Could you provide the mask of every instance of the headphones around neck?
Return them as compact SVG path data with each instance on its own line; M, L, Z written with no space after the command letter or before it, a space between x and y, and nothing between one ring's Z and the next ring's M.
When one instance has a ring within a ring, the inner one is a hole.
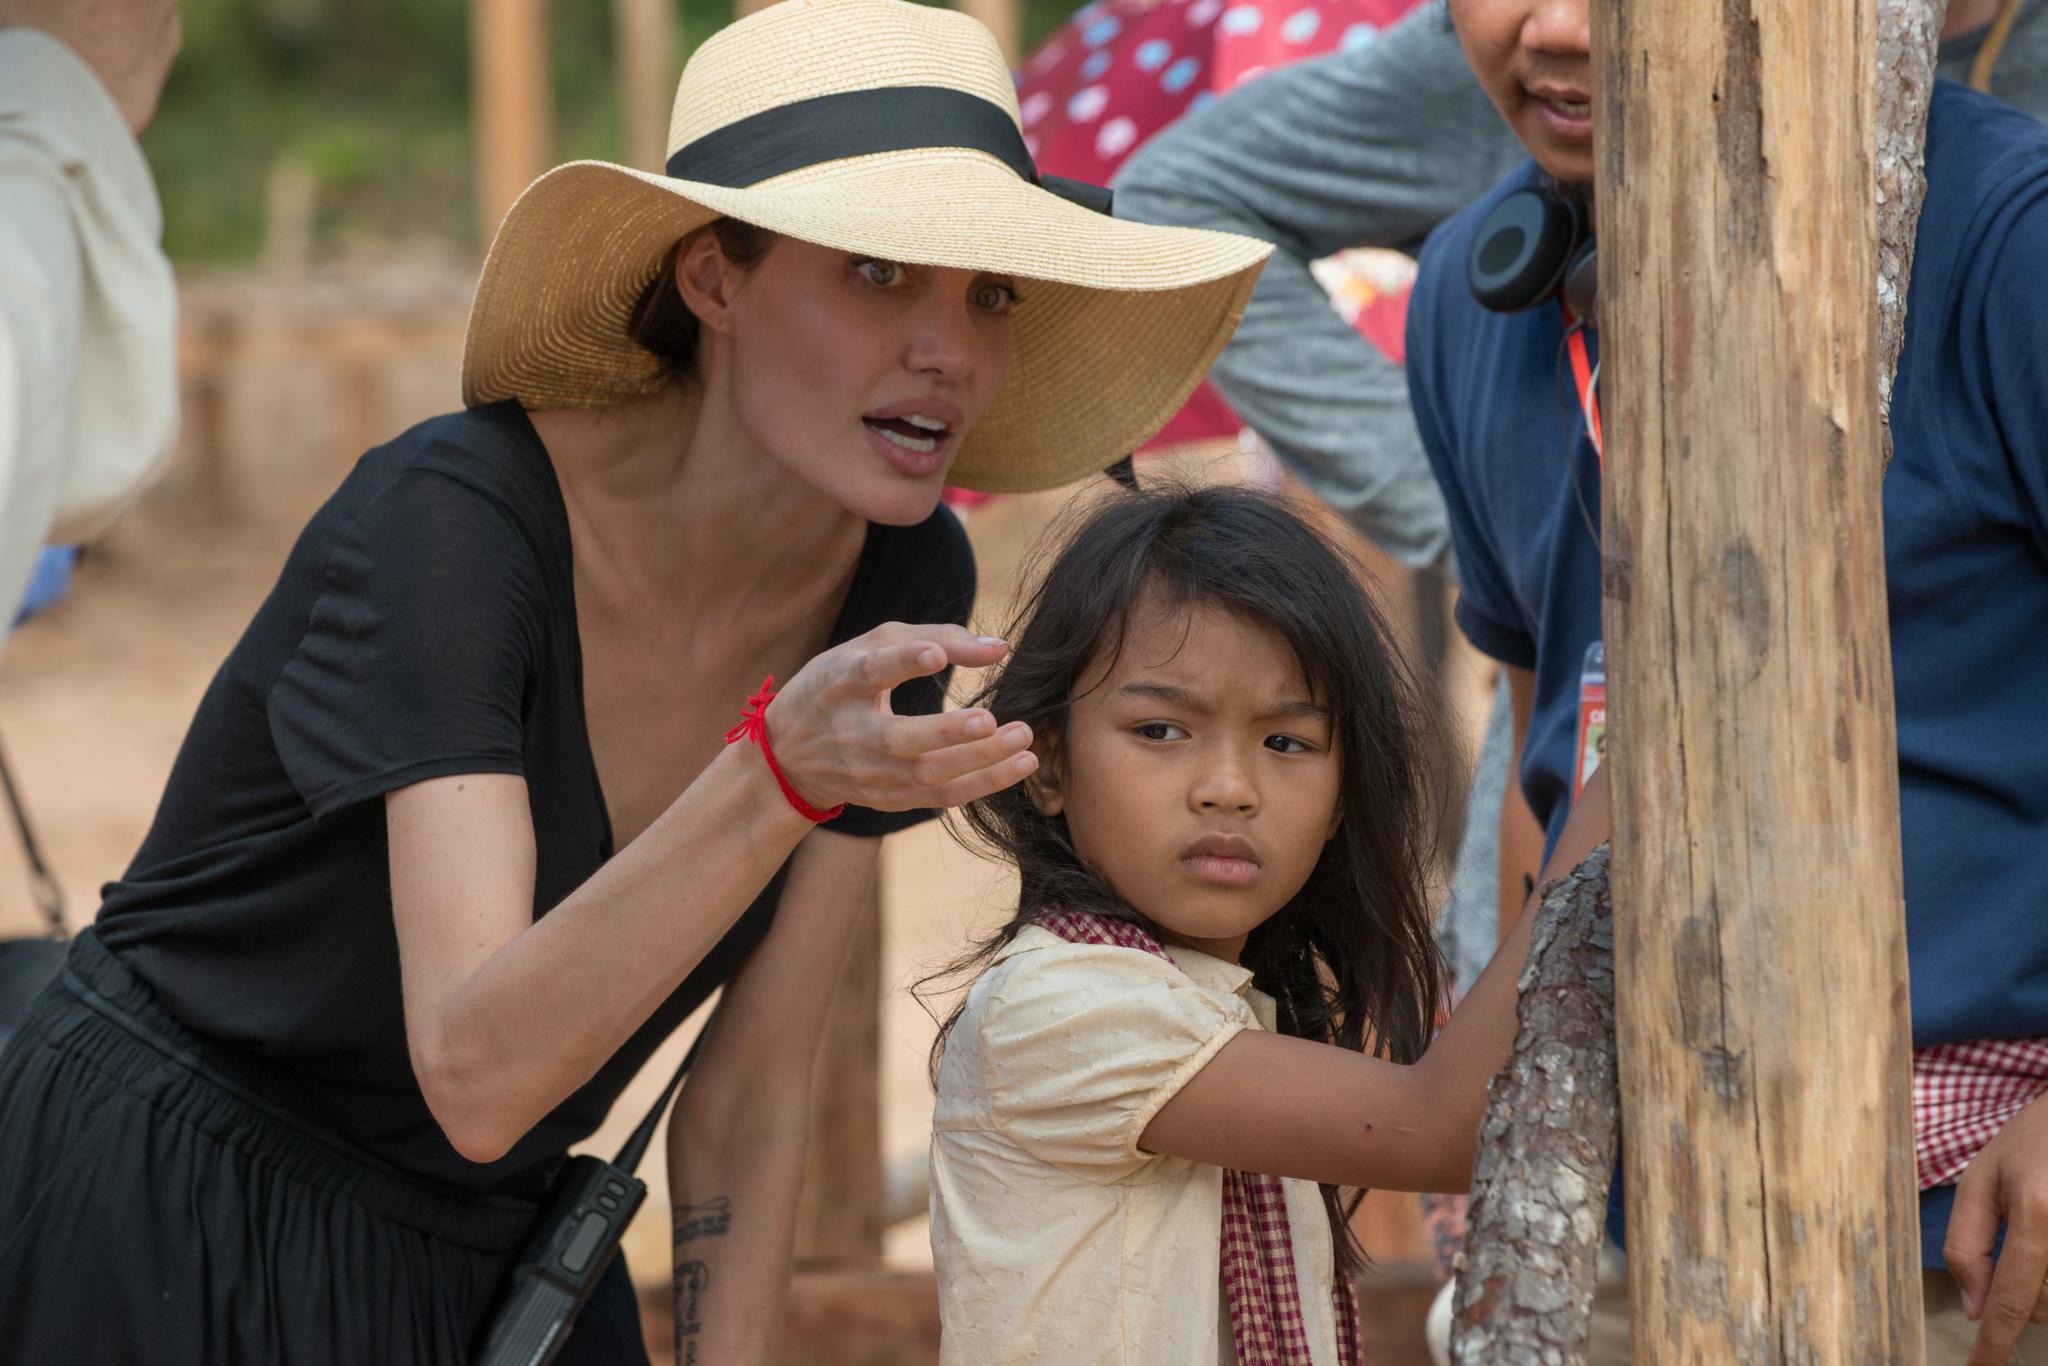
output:
M1484 218L1474 238L1467 264L1468 284L1477 301L1490 310L1506 313L1526 311L1560 295L1574 317L1596 327L1597 247L1587 228L1583 206L1545 189L1524 188L1502 198Z

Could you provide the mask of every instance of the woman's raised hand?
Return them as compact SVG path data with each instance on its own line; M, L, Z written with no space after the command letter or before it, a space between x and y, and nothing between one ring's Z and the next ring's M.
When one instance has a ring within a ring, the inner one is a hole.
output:
M927 716L897 716L890 708L889 692L900 683L954 666L977 668L995 664L1009 649L1005 642L955 626L885 623L816 657L791 679L767 709L767 730L774 753L791 785L809 802L824 809L846 802L886 811L957 806L1011 786L1036 769L1029 726L1019 722L1001 727L985 708L950 710Z

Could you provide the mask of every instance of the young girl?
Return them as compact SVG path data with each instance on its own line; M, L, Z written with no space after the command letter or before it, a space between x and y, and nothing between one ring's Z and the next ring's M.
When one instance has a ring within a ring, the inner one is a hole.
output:
M973 831L1019 869L1018 914L964 962L984 969L937 1042L931 1225L948 1363L1136 1363L1351 1366L1359 1360L1348 1275L1362 1264L1339 1188L1465 1189L1486 1085L1512 1043L1515 966L1527 955L1527 912L1454 1019L1431 1043L1442 988L1424 892L1429 826L1415 692L1354 565L1274 498L1241 488L1120 494L1089 513L1030 601L1011 661L978 701L1001 719L1029 723L1040 764L1032 778L966 808ZM1586 852L1568 829L1550 867L1567 868Z

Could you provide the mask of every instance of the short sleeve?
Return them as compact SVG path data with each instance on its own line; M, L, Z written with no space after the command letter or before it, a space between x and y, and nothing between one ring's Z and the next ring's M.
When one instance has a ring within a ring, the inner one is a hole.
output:
M941 506L923 525L888 537L870 573L874 591L862 593L865 608L850 635L860 634L883 622L969 624L976 592L976 573L972 550L963 528L948 508ZM940 813L928 808L886 812L851 805L827 827L841 834L876 838L932 820ZM891 693L891 707L897 715L932 715L944 709L951 668L939 674L906 681Z
M524 700L540 659L546 601L538 552L498 502L461 481L434 473L414 472L374 496L329 548L303 633L270 690L266 710L280 762L308 808L319 817L427 778L467 772L523 773Z
M1534 668L1537 650L1528 632L1513 623L1519 620L1498 555L1472 505L1468 474L1472 453L1461 449L1450 398L1442 315L1452 307L1480 307L1467 294L1453 302L1445 292L1464 288L1462 271L1452 268L1464 256L1463 239L1454 229L1470 226L1473 216L1469 210L1432 235L1426 246L1407 315L1405 340L1410 398L1423 448L1443 494L1459 585L1455 614L1460 628L1478 650L1514 668Z
M1237 995L1199 985L1169 961L1135 949L1072 944L1018 954L1000 966L980 1010L979 1044L991 1115L1002 1131L1034 1156L1102 1184L1126 1178L1153 1159L1138 1149L1138 1139L1157 1112L1238 1033L1257 1024L1250 1004Z

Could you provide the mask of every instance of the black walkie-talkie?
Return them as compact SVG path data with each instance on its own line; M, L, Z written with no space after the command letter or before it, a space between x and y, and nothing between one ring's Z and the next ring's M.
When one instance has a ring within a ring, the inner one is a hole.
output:
M694 1043L660 1098L611 1163L590 1154L571 1158L559 1174L528 1239L509 1275L474 1366L549 1366L563 1345L570 1329L617 1250L623 1232L645 1199L647 1187L634 1173L671 1098L692 1063L697 1049Z

